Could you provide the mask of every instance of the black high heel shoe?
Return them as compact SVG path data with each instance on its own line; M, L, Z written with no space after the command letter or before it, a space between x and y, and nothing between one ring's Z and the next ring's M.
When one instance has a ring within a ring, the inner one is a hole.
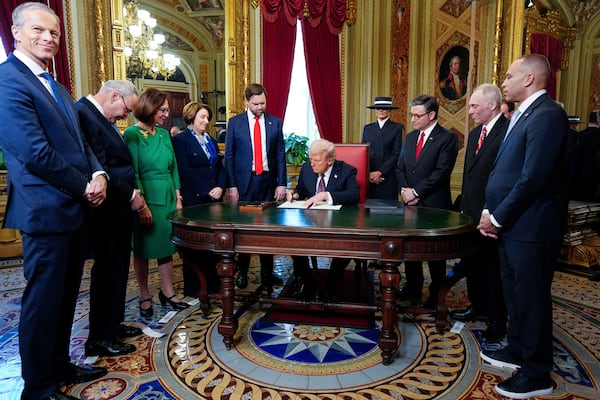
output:
M164 306L168 304L172 307L177 310L182 310L190 306L186 303L179 301L181 302L176 302L170 299L176 298L176 294L171 295L173 296L167 297L160 289L159 294L159 299L162 306Z
M140 314L143 318L151 318L153 315L152 301L152 297L148 297L150 298L140 300L139 302ZM150 307L146 309L142 308L142 304L146 302L150 302Z

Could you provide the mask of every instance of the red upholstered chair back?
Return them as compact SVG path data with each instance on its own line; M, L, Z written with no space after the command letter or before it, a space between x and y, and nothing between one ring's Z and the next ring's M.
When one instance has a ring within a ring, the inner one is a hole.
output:
M359 204L364 204L367 198L368 185L369 181L369 144L335 144L336 150L336 159L343 161L357 168L357 174L356 178L358 183L360 197Z

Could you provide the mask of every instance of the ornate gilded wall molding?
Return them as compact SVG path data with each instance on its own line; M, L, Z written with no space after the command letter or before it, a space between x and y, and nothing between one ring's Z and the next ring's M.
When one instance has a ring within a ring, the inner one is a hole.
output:
M244 110L244 88L248 84L250 75L250 2L242 0L227 1L225 31L226 41L225 52L227 68L226 73L226 98L228 118ZM258 1L252 1L252 7L256 8L261 3Z
M552 36L562 41L563 45L563 56L561 62L561 70L568 70L569 62L569 54L574 45L577 35L577 29L567 27L560 12L556 10L547 11L543 17L535 6L525 12L525 53L530 53L530 47L531 35L535 33L540 33Z
M74 63L72 60L74 60L74 53L73 46L74 42L73 33L73 28L72 14L70 0L65 0L63 1L66 22L65 20L66 37L71 39L67 41L68 60L70 60L69 64L68 62L69 67L70 85L73 93L77 93L76 88L76 82Z

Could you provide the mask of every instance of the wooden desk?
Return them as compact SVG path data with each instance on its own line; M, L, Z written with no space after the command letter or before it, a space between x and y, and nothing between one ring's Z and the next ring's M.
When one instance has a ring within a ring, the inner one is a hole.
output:
M417 207L406 207L403 214L388 214L372 213L360 206L345 206L339 211L279 209L274 205L262 211L240 211L237 205L219 203L189 207L171 214L169 218L173 226L173 241L177 246L183 259L199 271L199 266L194 266L193 252L197 250L209 250L221 255L217 270L221 280L221 298L223 314L218 330L227 348L232 348L234 335L238 326L238 318L246 309L234 311L234 261L235 253L340 257L375 260L382 267L380 275L382 324L379 339L384 364L389 364L399 345L399 338L395 329L397 317L396 292L400 282L399 264L403 261L444 260L461 257L469 251L472 244L471 238L476 232L470 218L457 212ZM304 308L335 309L345 305L316 302L288 300ZM205 280L200 293L201 307L206 313L209 306ZM253 294L263 302L277 302L279 299L259 298L262 287ZM442 316L444 324L447 311L438 309L438 317ZM358 308L362 305L346 305Z

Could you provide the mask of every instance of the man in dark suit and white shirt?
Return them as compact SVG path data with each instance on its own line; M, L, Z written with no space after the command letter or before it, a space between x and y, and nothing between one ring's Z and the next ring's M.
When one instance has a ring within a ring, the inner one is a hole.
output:
M118 119L126 119L137 103L137 90L130 80L109 80L103 84L97 94L83 97L75 104L82 131L92 150L111 179L108 183L106 202L92 210L90 228L90 246L94 260L91 274L90 297L90 324L89 335L85 345L85 355L117 356L130 353L136 350L134 345L121 342L117 339L136 336L142 333L139 328L123 324L125 309L125 300L130 261L133 212L145 206L145 202L139 190L135 188L135 175L132 158L128 148L115 124Z
M309 207L317 203L324 201L329 204L354 205L359 201L359 190L356 178L357 169L341 160L336 160L335 145L331 142L323 139L319 139L310 144L309 151L310 161L302 165L295 190L288 192L286 197L288 201L301 200L306 200L305 206ZM294 296L299 298L308 299L314 295L316 288L312 279L308 262L308 257L293 256L295 277L300 279L302 283ZM333 258L327 280L327 288L330 299L336 295L336 283L341 283L344 270L350 260L343 258Z
M567 206L565 185L566 165L564 161L568 127L567 117L562 107L549 96L545 89L551 70L547 58L538 54L529 54L513 62L508 69L502 87L506 99L521 103L510 122L505 138L500 148L486 188L486 202L478 227L482 235L498 239L503 290L509 317L508 332L508 346L500 350L492 351L483 350L480 354L483 359L493 365L518 369L513 375L496 386L495 390L503 396L520 399L551 394L553 387L551 376L553 361L551 283L567 222Z
M24 385L21 399L76 399L59 390L62 383L83 382L99 378L107 373L106 369L98 367L80 367L71 363L69 350L71 330L86 252L86 215L89 206L98 207L106 197L107 174L83 139L75 113L71 96L65 88L54 81L47 71L48 65L58 51L61 32L59 19L55 12L43 3L27 2L16 7L12 14L15 50L0 67L0 97L8 106L0 115L0 126L4 127L0 142L6 161L8 174L8 196L4 226L20 230L23 238L23 271L27 284L22 296L19 329L19 345Z
M474 222L478 222L485 202L485 189L497 152L506 132L508 121L501 112L502 95L497 86L485 82L475 89L469 99L469 112L477 126L469 134L465 152L464 168L460 206L461 212L471 217ZM477 240L476 253L463 257L460 264L466 275L468 294L471 304L467 309L451 311L450 315L455 319L463 321L482 320L490 321L482 336L486 342L497 342L505 336L507 318L500 278L500 264L496 240L480 236Z
M265 112L266 106L266 92L262 85L254 83L247 86L245 90L246 111L233 117L229 121L226 139L225 164L228 177L228 190L230 202L247 201L279 201L285 199L287 181L285 157L285 149L282 128L282 121L278 118ZM281 283L281 279L273 275L273 255L260 255L261 265L261 278L263 283L269 286L275 283ZM250 254L238 254L238 276L236 280L236 285L241 288L245 288L248 283L247 273L249 268Z
M454 133L442 127L437 121L439 106L437 99L428 95L420 95L410 102L410 116L415 130L407 134L398 160L397 171L398 184L403 201L410 206L418 206L448 209L452 207L450 184L451 173L457 157L458 149L458 142ZM406 282L402 294L413 301L420 302L424 280L421 262L405 262ZM429 288L429 298L423 303L426 308L435 308L438 300L438 292L445 277L446 269L446 261L430 261L428 264L432 282Z

